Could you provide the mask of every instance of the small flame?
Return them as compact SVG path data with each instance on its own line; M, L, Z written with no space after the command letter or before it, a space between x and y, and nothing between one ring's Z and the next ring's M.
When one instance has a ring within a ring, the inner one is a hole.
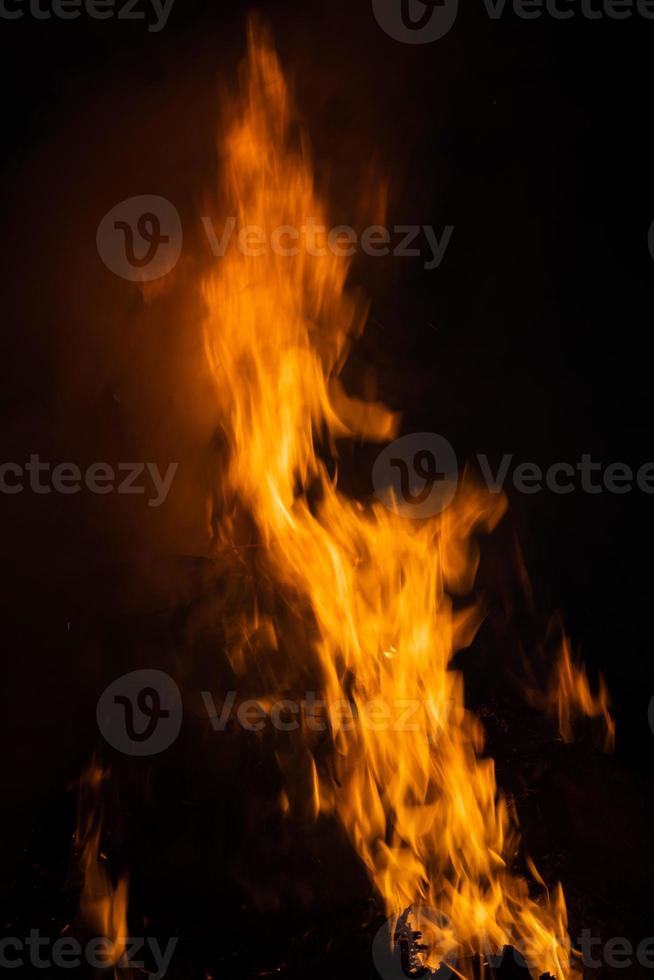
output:
M280 805L334 815L343 825L391 916L413 905L438 909L438 921L419 925L430 948L429 965L497 952L507 945L519 947L535 977L545 972L564 978L571 970L565 901L559 885L550 896L537 876L541 898L536 901L526 880L510 869L519 843L508 805L497 789L493 760L483 757L484 737L481 725L465 707L463 677L450 667L454 653L471 642L482 616L477 607L455 612L450 595L471 593L479 561L473 535L493 528L503 514L505 501L465 482L451 506L437 517L413 522L376 503L366 507L342 494L315 446L328 446L334 458L337 437L389 440L397 433L398 419L383 407L348 398L337 380L351 341L363 327L367 306L346 288L349 261L326 250L319 256L298 244L297 256L279 255L271 248L254 257L230 248L205 283L205 343L221 425L229 445L216 545L226 553L239 551L251 574L251 595L242 595L239 614L226 610L227 653L234 671L267 686L262 694L274 699L317 672L326 702L352 704L349 723L330 713L332 755L326 762L307 726L300 731L301 747L277 758L289 780ZM224 144L225 179L220 191L240 225L262 228L268 241L275 229L307 223L329 226L324 206L316 192L306 145L292 141L292 101L272 45L261 30L251 26L243 97L234 102ZM404 715L384 725L363 723L371 702L401 707Z
M78 821L75 837L76 848L81 852L80 863L83 876L83 884L80 899L80 914L87 927L94 931L96 938L105 940L106 944L102 952L107 967L114 966L114 974L124 954L127 935L127 912L128 884L126 876L122 877L114 888L106 863L106 856L100 851L100 844L103 818L102 793L103 784L108 777L108 772L94 758L80 778Z
M564 742L569 745L574 739L574 724L577 718L599 719L601 726L601 740L604 751L609 752L613 750L615 742L615 722L610 713L610 699L604 679L600 674L597 695L592 692L587 674L583 666L575 664L572 658L569 639L564 634L559 648L557 661L545 696L533 691L530 698L532 704L557 719L559 732Z

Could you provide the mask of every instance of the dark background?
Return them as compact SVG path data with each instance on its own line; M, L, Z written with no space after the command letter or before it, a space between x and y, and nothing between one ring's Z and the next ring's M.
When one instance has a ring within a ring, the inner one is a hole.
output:
M590 453L596 462L638 465L654 459L650 327L653 260L646 241L654 213L650 131L653 21L521 20L508 10L498 22L489 19L481 3L466 3L450 33L434 44L408 47L382 33L368 3L272 1L258 5L270 23L314 149L316 172L335 222L352 223L370 171L389 179L389 224L455 225L452 241L440 269L426 272L420 259L357 259L352 275L372 299L371 319L352 361L376 369L380 397L404 412L403 431L438 431L452 441L461 462L479 453L548 465ZM149 34L144 22L33 20L1 21L3 276L0 394L7 422L2 459L24 461L31 451L53 461L116 458L172 458L167 441L202 466L202 437L190 437L196 393L182 362L189 310L174 293L163 333L128 285L102 267L95 248L96 225L113 204L134 194L157 193L174 200L189 227L214 174L218 93L235 82L249 4L176 0L164 31ZM103 510L77 498L41 498L1 497L6 738L2 843L7 868L15 867L61 785L82 768L92 745L94 700L108 666L100 650L118 618L160 613L170 599L166 574L183 553L192 558L197 524L183 494L171 519L111 503ZM558 610L592 674L603 671L613 696L618 727L616 767L633 786L632 812L638 810L640 780L651 773L654 739L646 717L654 686L650 650L653 498L635 490L625 495L518 495L509 487L510 525L521 542L543 625ZM190 530L185 548L178 519L183 510ZM641 844L635 840L630 855L636 865Z

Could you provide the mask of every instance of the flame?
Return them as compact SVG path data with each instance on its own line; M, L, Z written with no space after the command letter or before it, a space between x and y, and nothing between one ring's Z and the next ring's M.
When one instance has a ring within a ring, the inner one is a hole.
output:
M257 584L226 625L228 658L238 675L263 678L270 697L296 689L300 680L317 670L326 704L351 704L351 713L330 712L331 756L325 761L304 718L298 748L279 750L278 759L290 782L281 804L334 815L342 823L392 917L412 905L437 909L440 916L422 924L431 964L493 953L510 943L521 950L535 977L545 972L564 978L571 969L565 902L559 885L550 896L538 877L539 899L532 897L527 880L510 869L519 843L509 806L498 791L492 759L483 757L484 737L480 723L465 708L462 676L449 668L454 653L471 642L482 615L475 605L455 612L451 596L471 593L479 561L473 535L493 528L503 514L504 500L464 483L448 510L428 520L411 521L376 503L367 506L343 494L317 447L334 459L337 437L389 440L397 431L399 419L382 407L347 398L337 380L350 343L363 327L367 307L346 288L348 260L300 241L297 256L281 255L269 246L256 256L231 247L203 284L206 301L205 347L229 455L221 488L222 511L216 538L216 548L240 552ZM316 192L307 146L293 141L293 109L289 90L270 42L262 29L251 25L242 97L234 102L222 152L226 171L221 191L240 227L259 227L270 237L278 227L328 224L325 208ZM274 590L285 600L276 604L268 596Z
M103 817L103 810L101 801L103 785L109 774L94 758L81 776L77 826L75 836L76 848L81 852L80 863L83 876L83 883L80 901L80 914L87 927L95 932L95 937L107 941L102 951L107 967L118 966L125 953L125 942L128 935L126 918L127 912L128 884L126 876L122 877L114 887L100 848Z
M593 694L585 668L572 662L569 638L564 635L561 642L555 667L551 677L547 692L543 695L536 692L531 693L531 703L540 708L546 713L557 719L559 732L566 745L574 740L574 723L577 718L600 719L602 744L604 751L609 752L613 750L615 742L615 722L609 711L610 701L605 681L600 674L597 694Z

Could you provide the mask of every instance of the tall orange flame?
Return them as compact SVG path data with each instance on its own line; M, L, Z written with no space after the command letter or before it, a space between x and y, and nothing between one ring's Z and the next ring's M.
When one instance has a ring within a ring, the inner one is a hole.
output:
M207 305L205 340L221 421L229 446L218 538L224 548L257 543L256 572L286 596L305 625L301 640L289 643L280 615L255 599L236 622L227 624L228 652L233 668L243 676L256 668L262 643L270 653L270 696L290 690L308 663L317 665L326 702L351 702L355 713L347 719L330 713L333 752L329 763L316 763L312 734L304 723L294 766L305 765L305 806L339 818L392 916L413 904L439 909L438 924L423 922L430 963L492 953L511 943L521 949L536 976L545 971L563 978L570 971L565 902L559 885L550 897L539 880L541 900L531 897L527 881L510 870L518 841L506 801L499 794L492 760L482 757L484 738L480 723L465 709L462 676L449 668L455 652L472 641L481 616L475 607L455 613L450 596L471 592L479 562L473 534L493 528L503 512L504 501L465 484L444 514L417 522L397 515L377 503L366 506L341 494L316 450L317 441L347 436L387 440L397 431L397 419L381 406L359 403L346 397L337 379L351 340L363 326L366 308L345 289L349 262L326 249L320 256L300 245L297 256L281 255L269 247L255 257L231 247L204 285ZM311 221L328 226L325 208L316 193L306 147L295 148L291 136L292 108L289 91L272 47L262 30L251 28L242 99L235 103L224 146L225 176L222 191L241 227L263 228L268 242L275 229ZM410 707L410 722L388 719L389 705Z

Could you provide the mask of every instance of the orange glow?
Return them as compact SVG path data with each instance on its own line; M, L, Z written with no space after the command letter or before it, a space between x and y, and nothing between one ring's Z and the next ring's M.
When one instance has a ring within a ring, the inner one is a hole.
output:
M83 875L83 885L80 900L80 914L86 926L94 932L94 938L107 940L107 944L102 953L108 967L117 965L125 952L125 944L128 933L126 917L127 911L128 885L126 877L121 878L114 888L100 848L100 840L102 828L102 806L101 802L102 784L109 774L94 759L81 776L80 785L78 823L75 836L76 847L80 852L80 862Z
M532 703L557 719L559 732L565 743L573 742L574 723L577 718L588 718L599 719L601 723L602 743L604 750L608 752L613 750L615 739L615 723L609 711L609 696L604 680L600 675L597 695L593 694L584 668L575 664L571 657L570 644L568 638L564 636L560 645L558 657L547 692L544 696L536 694L532 695Z
M309 676L318 676L325 702L354 704L355 721L348 725L331 712L331 755L325 760L305 719L295 747L279 749L280 768L291 777L281 806L334 815L342 824L391 916L412 905L436 908L442 915L421 924L431 966L448 957L469 974L473 957L496 953L509 943L523 951L534 977L546 972L561 978L570 973L566 909L560 885L550 895L536 874L531 884L511 869L519 844L514 820L497 787L492 759L483 757L484 735L479 721L465 708L463 676L449 668L454 653L471 642L482 617L475 605L455 613L450 596L470 594L479 564L475 535L492 529L504 513L505 501L464 481L451 505L439 516L419 521L402 518L378 503L363 504L342 494L316 449L342 437L387 441L398 431L398 419L383 407L348 398L337 380L351 341L363 327L367 307L346 289L348 260L331 253L309 255L300 244L300 254L289 258L270 249L251 257L232 246L205 281L205 344L221 426L229 443L216 547L241 554L257 584L250 599L242 597L239 615L226 611L227 656L238 675L266 683L265 698L286 697ZM300 227L310 219L329 227L325 207L316 193L307 146L291 139L292 100L275 54L264 33L251 27L242 97L235 101L221 153L225 169L220 193L241 227L258 225L269 236L280 226ZM379 721L388 705L413 705L408 724ZM375 724L370 722L370 702L379 702Z

